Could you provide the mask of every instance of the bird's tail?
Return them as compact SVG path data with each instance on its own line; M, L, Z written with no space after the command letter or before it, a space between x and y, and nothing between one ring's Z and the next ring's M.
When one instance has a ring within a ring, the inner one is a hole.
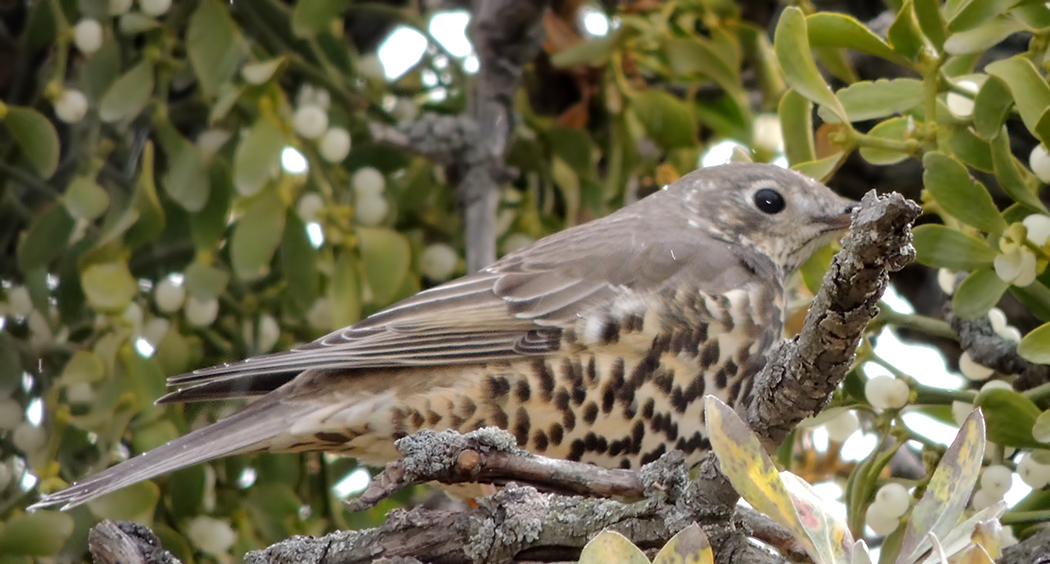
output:
M45 496L29 508L34 509L62 505L63 510L77 506L98 497L135 483L202 462L239 452L250 452L265 445L274 438L288 431L296 418L310 411L305 405L285 402L271 394L256 401L227 418L188 434L101 472L60 491Z

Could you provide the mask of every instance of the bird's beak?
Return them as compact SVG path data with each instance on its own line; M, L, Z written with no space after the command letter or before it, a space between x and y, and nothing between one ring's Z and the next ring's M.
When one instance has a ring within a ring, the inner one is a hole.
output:
M838 214L825 216L819 219L820 222L827 226L826 231L830 232L835 231L845 231L850 227L852 220L852 212L859 207L859 203L853 202L847 202L842 212Z

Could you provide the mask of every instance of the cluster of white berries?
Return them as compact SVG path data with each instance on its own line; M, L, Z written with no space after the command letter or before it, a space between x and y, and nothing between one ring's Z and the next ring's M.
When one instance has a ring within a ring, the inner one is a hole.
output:
M876 376L868 379L865 385L865 395L871 405L879 410L894 409L900 409L906 405L910 394L910 389L907 383L890 376Z
M338 163L344 160L350 152L351 144L351 138L349 133L345 128L337 126L329 127L328 110L330 103L330 97L327 91L320 89L315 89L309 85L303 85L297 95L296 100L296 108L293 118L293 126L297 134L305 139L317 141L318 153L329 163Z
M154 289L154 301L159 311L172 314L182 310L187 321L193 326L202 327L210 326L216 320L219 309L219 303L217 298L202 299L188 295L180 277L170 276L161 280Z
M1042 144L1038 144L1032 151L1030 155L1029 164L1032 170L1039 179L1045 183L1050 183L1050 154Z
M890 483L881 487L876 494L873 502L868 507L866 511L866 523L877 535L888 535L898 528L900 518L908 511L911 501L911 496L903 485L896 483Z
M844 442L860 428L860 422L855 412L850 409L839 414L824 424L828 434L829 440L840 443Z
M29 328L30 344L35 347L48 345L54 343L65 343L68 339L68 327L62 327L57 334L52 329L51 320L57 319L58 315L56 307L52 305L47 312L42 312L34 306L29 290L24 286L14 286L6 290L7 297L6 301L0 301L0 317L9 315L18 318L23 318Z
M986 467L980 478L979 487L974 493L971 500L971 506L974 510L979 511L990 506L1003 498L1012 487L1013 473L1008 467L996 464Z
M354 173L351 180L351 185L354 193L355 207L354 217L360 225L373 226L380 224L386 217L389 211L389 204L383 194L385 189L385 178L381 172L371 167L363 167Z
M242 327L242 335L248 347L255 350L259 353L264 353L272 351L278 341L280 334L280 328L275 318L272 315L264 314L259 317L256 331L256 325L250 320L245 320Z
M1038 272L1038 259L1033 251L1026 244L1031 244L1037 247L1044 247L1050 237L1050 216L1039 214L1033 214L1026 217L1020 224L1011 225L999 240L999 247L1000 253L994 260L995 273L1004 281L1017 286L1027 286L1034 282Z

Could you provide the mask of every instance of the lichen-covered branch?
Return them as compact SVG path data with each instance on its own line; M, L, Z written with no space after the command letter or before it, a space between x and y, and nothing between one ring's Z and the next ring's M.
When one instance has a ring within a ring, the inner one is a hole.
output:
M949 312L946 317L959 340L960 348L969 353L974 362L993 369L1003 374L1017 374L1018 378L1014 385L1016 389L1025 390L1050 382L1050 366L1034 364L1017 355L1017 344L998 335L993 329L991 323L987 317L974 320L964 320Z

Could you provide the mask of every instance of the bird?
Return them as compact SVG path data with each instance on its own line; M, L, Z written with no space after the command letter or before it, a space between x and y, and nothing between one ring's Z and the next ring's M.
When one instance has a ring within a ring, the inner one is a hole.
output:
M710 446L704 430L703 397L709 393L730 404L749 398L754 378L784 328L786 284L804 261L848 230L855 205L808 176L770 164L736 163L698 169L612 214L547 236L479 271L420 292L349 326L296 348L170 377L167 384L175 389L157 403L254 399L231 415L39 499L31 508L61 506L65 510L125 486L218 457L266 452L324 451L353 457L363 464L379 466L399 458L394 441L422 429L467 431L493 426L509 431L520 447L539 455L633 470L675 448L696 462Z

